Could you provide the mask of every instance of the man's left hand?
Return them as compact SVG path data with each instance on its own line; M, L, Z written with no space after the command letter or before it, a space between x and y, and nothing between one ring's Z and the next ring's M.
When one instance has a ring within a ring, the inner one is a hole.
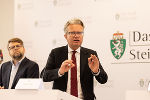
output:
M99 69L99 62L98 58L94 55L90 54L92 55L88 58L88 63L89 67L92 71L94 73L98 73Z

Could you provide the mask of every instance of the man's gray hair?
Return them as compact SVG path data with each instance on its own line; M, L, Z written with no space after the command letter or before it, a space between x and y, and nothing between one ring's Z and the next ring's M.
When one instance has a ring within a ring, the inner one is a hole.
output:
M84 29L84 24L83 23L80 19L76 18L74 19L72 19L67 22L64 27L64 32L67 33L68 31L67 32L67 27L72 24L78 24L82 26Z

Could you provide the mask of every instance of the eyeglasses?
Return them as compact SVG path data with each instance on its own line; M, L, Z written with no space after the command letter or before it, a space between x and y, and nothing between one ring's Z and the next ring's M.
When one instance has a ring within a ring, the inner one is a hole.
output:
M7 47L10 49L8 50L16 49L14 48L18 49L22 47L22 45L16 45L14 46Z
M78 35L81 35L85 32L68 32L69 35L76 35L74 34Z

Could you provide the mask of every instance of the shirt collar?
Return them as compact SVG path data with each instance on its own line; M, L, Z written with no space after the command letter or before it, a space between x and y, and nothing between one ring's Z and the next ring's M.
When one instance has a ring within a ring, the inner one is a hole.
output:
M25 57L25 56L19 61L18 62L16 65L20 64ZM13 61L11 60L12 65L14 65Z
M75 50L72 50L68 45L68 53L72 52L73 51ZM76 52L80 53L80 48L82 47L80 47L76 50L74 51L78 51Z

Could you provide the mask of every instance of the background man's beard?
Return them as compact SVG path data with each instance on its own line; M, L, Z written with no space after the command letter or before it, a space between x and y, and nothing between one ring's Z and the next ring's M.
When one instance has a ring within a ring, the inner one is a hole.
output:
M14 55L13 54L13 59L18 60L22 59L23 56L20 52L20 54L16 56Z

